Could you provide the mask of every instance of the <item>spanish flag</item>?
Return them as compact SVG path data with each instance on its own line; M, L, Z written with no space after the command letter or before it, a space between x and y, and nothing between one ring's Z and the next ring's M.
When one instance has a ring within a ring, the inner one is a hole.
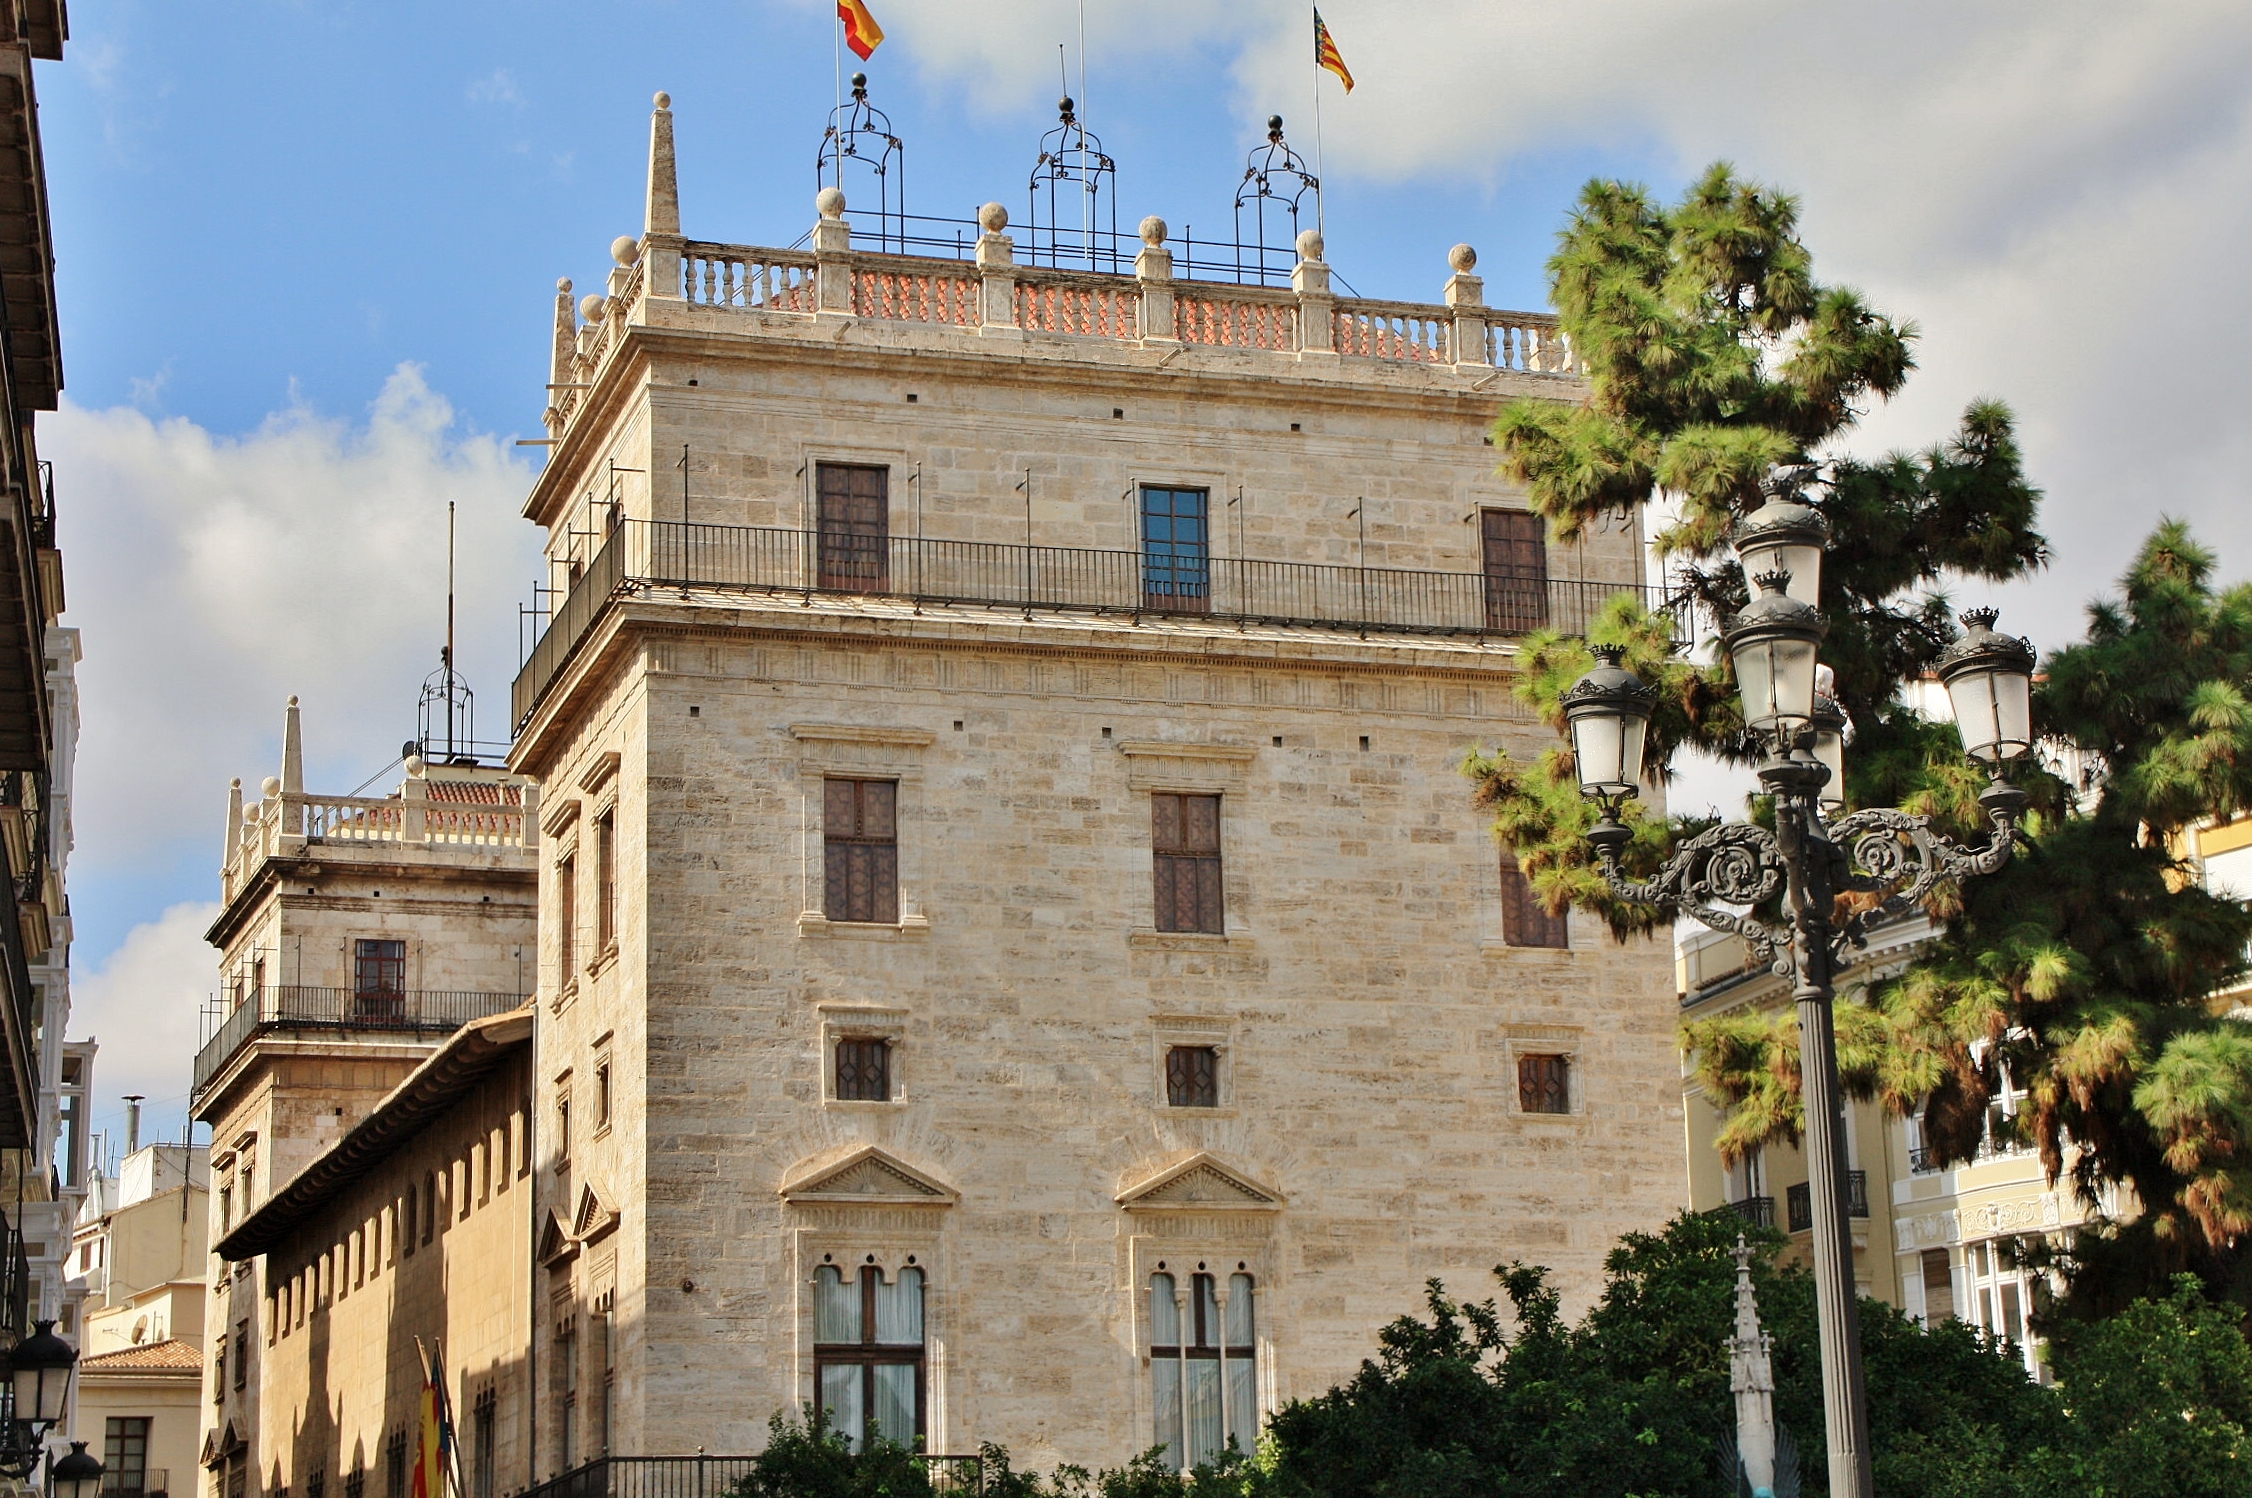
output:
M884 39L884 33L862 0L838 0L837 9L839 18L844 28L844 40L852 51L865 62Z
M1340 80L1348 94L1353 90L1354 80L1316 7L1313 11L1315 58L1318 67L1328 71ZM840 0L840 5L848 1Z

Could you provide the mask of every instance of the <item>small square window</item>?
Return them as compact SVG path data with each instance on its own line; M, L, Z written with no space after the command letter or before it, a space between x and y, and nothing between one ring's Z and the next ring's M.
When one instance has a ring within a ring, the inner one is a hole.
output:
M1569 1057L1558 1054L1526 1054L1518 1056L1519 1103L1521 1112L1532 1114L1567 1114L1571 1113Z
M1166 1087L1168 1106L1182 1108L1215 1108L1219 1106L1219 1048L1209 1045L1169 1046L1166 1055Z
M879 1037L840 1038L835 1045L835 1097L845 1101L890 1101L890 1041Z

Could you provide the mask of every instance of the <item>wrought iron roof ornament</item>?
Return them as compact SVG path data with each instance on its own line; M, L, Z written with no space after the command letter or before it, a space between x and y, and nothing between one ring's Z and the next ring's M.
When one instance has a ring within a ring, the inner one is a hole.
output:
M1277 270L1285 278L1296 261L1303 200L1311 193L1319 220L1321 183L1285 139L1282 116L1270 115L1265 143L1248 153L1245 173L1234 203L1238 281L1247 270L1255 282L1263 282ZM1271 242L1270 233L1287 223L1280 246ZM1246 240L1246 210L1250 212L1250 239ZM1269 264L1270 254L1281 256L1279 264Z
M1067 264L1116 273L1121 269L1115 201L1115 163L1077 114L1075 100L1067 94L1059 100L1059 123L1041 136L1039 157L1028 184L1030 207L1028 218L1029 263ZM1066 223L1065 213L1074 212L1077 223Z
M888 115L868 102L868 76L858 71L852 75L850 101L831 111L816 161L816 185L843 188L843 172L848 161L874 183L876 247L880 252L907 253L907 233L904 209L904 141L893 131ZM848 194L852 202L865 203L868 198L857 187ZM864 228L855 230L856 239L867 232ZM865 218L867 209L858 209L856 215Z

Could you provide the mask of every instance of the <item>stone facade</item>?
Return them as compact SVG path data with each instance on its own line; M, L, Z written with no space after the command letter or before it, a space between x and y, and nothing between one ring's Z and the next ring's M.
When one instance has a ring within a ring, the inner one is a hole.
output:
M258 1266L256 1315L238 1314L213 1362L228 1397L205 1453L224 1482L266 1492L401 1494L428 1356L444 1357L468 1492L521 1491L534 1408L528 1397L531 1299L530 1013L520 1011L470 1023L418 1067L395 1091L217 1245L223 1259Z
M1004 1442L1025 1462L1117 1462L1156 1443L1188 1367L1153 1367L1152 1278L1213 1279L1230 1425L1346 1378L1434 1274L1477 1294L1497 1260L1549 1264L1570 1305L1585 1305L1616 1234L1655 1226L1682 1203L1682 1126L1667 952L1572 921L1568 950L1509 945L1499 858L1456 766L1478 744L1535 756L1555 740L1514 701L1518 639L1478 592L1486 511L1523 512L1483 435L1504 396L1580 397L1579 384L1542 368L1490 366L1466 250L1448 295L1459 357L1340 353L1315 237L1289 305L1292 341L1228 347L1148 320L1153 299L1207 296L1195 283L1086 277L1056 295L1140 295L1139 323L1075 337L1052 331L988 209L977 317L921 321L866 298L951 269L854 255L835 200L824 201L814 300L681 299L703 264L785 263L776 253L687 244L660 214L581 327L561 299L553 459L528 501L567 597L519 687L515 768L541 783L540 1142L541 1366L601 1308L616 1328L612 1451L653 1454L756 1449L772 1412L846 1397L818 1373L821 1285L872 1267L879 1297L922 1279L920 1434L932 1452ZM1147 488L1207 495L1211 610L1051 597L1033 575L1058 549L1129 560L1127 592L1147 594ZM891 574L874 584L757 575L755 548L821 535L824 463L885 473ZM1152 839L1158 796L1219 797L1219 929L1161 930ZM894 786L896 905L855 913L827 893L829 781ZM1467 627L1416 628L1400 603L1234 607L1220 587L1272 562L1321 587L1401 588L1399 568L1472 586ZM1630 522L1546 556L1557 583L1640 584L1640 530ZM1524 1111L1518 1061L1568 1057L1563 1112ZM1217 1073L1199 1106L1174 1106L1166 1057L1177 1046L1206 1055ZM839 1046L885 1042L882 1095L844 1096ZM541 1417L543 1475L597 1454ZM660 110L651 204L670 205L670 113ZM982 583L960 586L969 546L991 547ZM945 589L909 575L923 561L958 569Z
M203 1410L210 1492L228 1498L233 1477L262 1492L274 1471L324 1472L336 1483L350 1467L315 1463L302 1361L269 1389L262 1367L275 1325L268 1313L287 1267L223 1249L233 1233L343 1143L463 1024L518 1008L530 986L536 947L537 791L499 769L414 761L389 795L339 798L305 791L298 708L292 699L285 722L283 766L246 805L238 782L231 791L222 872L223 910L208 934L220 953L221 1004L194 1067L194 1116L211 1128L210 1271L209 1364L226 1369ZM514 1273L504 1246L485 1245L494 1274ZM428 1317L400 1333L430 1335ZM356 1453L334 1449L328 1457L346 1464Z

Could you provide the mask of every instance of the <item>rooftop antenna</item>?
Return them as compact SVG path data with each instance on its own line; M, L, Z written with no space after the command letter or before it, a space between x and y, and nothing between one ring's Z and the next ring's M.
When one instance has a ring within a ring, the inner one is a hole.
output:
M473 706L473 693L455 668L456 620L456 504L448 501L446 642L442 649L440 670L425 679L418 706L418 738L412 747L427 761L439 736L433 733L433 718L440 719L444 761L452 762L475 757Z

